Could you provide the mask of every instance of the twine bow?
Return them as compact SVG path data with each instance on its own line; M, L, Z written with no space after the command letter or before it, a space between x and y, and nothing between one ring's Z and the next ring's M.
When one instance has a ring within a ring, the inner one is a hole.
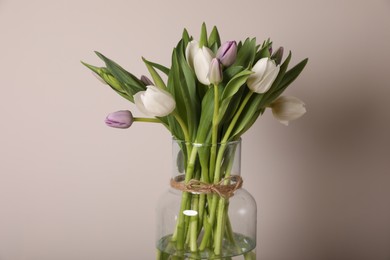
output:
M184 175L180 175L170 180L171 187L181 191L195 193L204 194L215 193L224 198L228 198L234 195L234 192L238 189L242 187L243 183L242 178L238 175L232 175L224 178L217 183L208 183L195 179L191 179L188 183L184 183Z

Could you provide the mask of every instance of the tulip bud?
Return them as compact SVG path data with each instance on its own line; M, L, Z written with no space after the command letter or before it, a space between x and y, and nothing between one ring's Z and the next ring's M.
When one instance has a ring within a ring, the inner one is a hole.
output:
M141 91L137 92L134 96L134 100L135 104L140 111L145 114L150 116L159 117L163 117L169 115L175 108L176 104L174 99L170 93L155 86L149 85L145 91Z
M235 62L237 54L237 45L236 41L226 41L218 50L216 56L225 67L232 65Z
M281 47L271 56L272 61L273 59L277 65L281 64L281 63L283 56L284 49L285 48Z
M278 64L277 66L274 61L269 58L262 58L253 66L252 70L254 73L250 75L247 81L247 84L250 90L257 93L264 93L268 91L277 77L280 68Z
M198 80L203 84L206 85L210 85L210 83L208 79L208 75L210 67L210 63L214 56L213 52L208 48L204 46L199 48L199 44L196 40L189 42L186 48L186 56L187 62L192 69L194 70Z
M107 81L106 83L97 73L92 71L91 74L92 72L93 76L103 84L107 85Z
M218 58L213 58L210 64L210 67L208 75L209 82L212 84L219 84L222 80L222 68L221 63Z
M296 119L300 117L304 114L306 113L306 108L305 110L304 104L301 100L295 97L289 96L279 96L270 106L272 110L273 116L283 124L288 125L289 121L295 120Z
M133 116L131 112L127 110L123 110L115 112L109 114L106 118L105 121L106 125L111 126L109 127L119 128L123 129L128 128L132 125L133 121Z
M110 73L108 71L102 70L102 73L100 75L105 82L117 91L122 93L126 93L122 87L120 82Z
M143 75L142 75L140 79L145 85L146 86L150 85L154 85L154 84L147 76Z

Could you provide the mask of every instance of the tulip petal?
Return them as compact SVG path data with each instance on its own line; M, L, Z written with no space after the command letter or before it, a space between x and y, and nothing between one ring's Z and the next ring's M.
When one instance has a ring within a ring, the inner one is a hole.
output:
M143 103L142 96L144 96L144 95L146 91L140 91L133 95L134 99L134 102L140 112L141 112L146 115L150 115L148 111L146 109Z
M194 69L194 57L196 53L200 48L199 49L199 44L195 39L187 44L186 51L186 58L187 62L192 69Z
M262 58L253 66L252 71L255 72L251 75L250 75L247 81L247 84L251 91L258 93L264 93L268 91L272 85L276 78L279 72L279 66L276 66L275 62L271 60L268 58Z
M166 116L172 112L175 108L176 104L173 98L170 93L155 86L149 84L146 91L140 91L134 95L134 100L137 107L141 112L147 115L157 117L162 117Z
M257 93L264 93L268 91L271 87L277 76L279 72L279 66L273 70L268 73L264 77L259 84L260 84L261 88L260 87L257 91Z
M109 114L106 118L105 121L106 125L111 127L125 129L125 128L129 128L132 125L133 121L133 116L131 112L127 110L122 110L120 111L114 112Z
M195 73L198 79L202 84L206 85L210 85L210 81L209 81L207 76L209 72L210 64L211 61L213 57L213 53L206 47L202 47L202 48L198 50L194 58L194 67Z
M271 105L273 116L282 123L288 126L288 122L297 119L307 112L303 102L299 99L295 97L289 96L281 96L275 100Z

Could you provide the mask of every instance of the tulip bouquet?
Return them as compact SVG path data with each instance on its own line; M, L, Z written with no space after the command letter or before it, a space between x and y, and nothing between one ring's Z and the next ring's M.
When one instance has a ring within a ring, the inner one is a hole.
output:
M289 121L299 118L306 112L303 102L294 97L281 96L285 89L295 80L305 67L307 58L290 69L291 51L283 61L283 47L273 51L272 43L269 39L258 44L254 38L238 42L228 41L222 43L216 26L209 35L204 23L198 40L193 39L185 29L181 39L173 50L171 66L167 67L143 58L152 79L145 76L137 77L100 53L95 53L105 62L105 67L98 67L83 63L116 92L129 101L135 103L136 107L148 117L133 117L130 111L120 111L107 115L106 125L118 128L128 128L135 122L144 122L161 123L172 135L174 139L183 141L181 146L185 171L182 183L188 183L192 180L199 180L203 183L222 184L230 184L229 171L221 166L229 160L231 155L225 153L225 144L239 139L269 107L272 111L274 117L282 123L287 125ZM216 194L208 194L204 197L191 196L191 192L183 191L181 205L178 214L176 227L170 238L170 247L175 247L175 259L185 259L179 253L188 251L194 254L207 251L217 257L221 255L223 238L233 231L224 225L228 220L227 211L220 209L221 201L226 204L230 198L221 197ZM183 211L194 208L200 212L196 220L189 222ZM201 151L191 144L210 144L207 152ZM158 259L172 259L161 250ZM167 77L167 81L163 81L163 73Z

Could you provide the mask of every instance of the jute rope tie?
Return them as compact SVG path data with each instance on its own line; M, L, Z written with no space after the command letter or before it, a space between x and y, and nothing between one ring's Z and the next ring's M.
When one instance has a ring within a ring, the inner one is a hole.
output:
M200 181L201 180L192 179L187 183L184 182L185 177L184 175L180 175L170 180L170 184L172 188L185 192L189 192L193 193L204 194L215 193L224 198L228 198L234 195L234 192L238 189L242 187L243 183L242 178L238 175L232 175L224 178L217 183L208 183ZM226 182L230 182L230 184L225 184Z

